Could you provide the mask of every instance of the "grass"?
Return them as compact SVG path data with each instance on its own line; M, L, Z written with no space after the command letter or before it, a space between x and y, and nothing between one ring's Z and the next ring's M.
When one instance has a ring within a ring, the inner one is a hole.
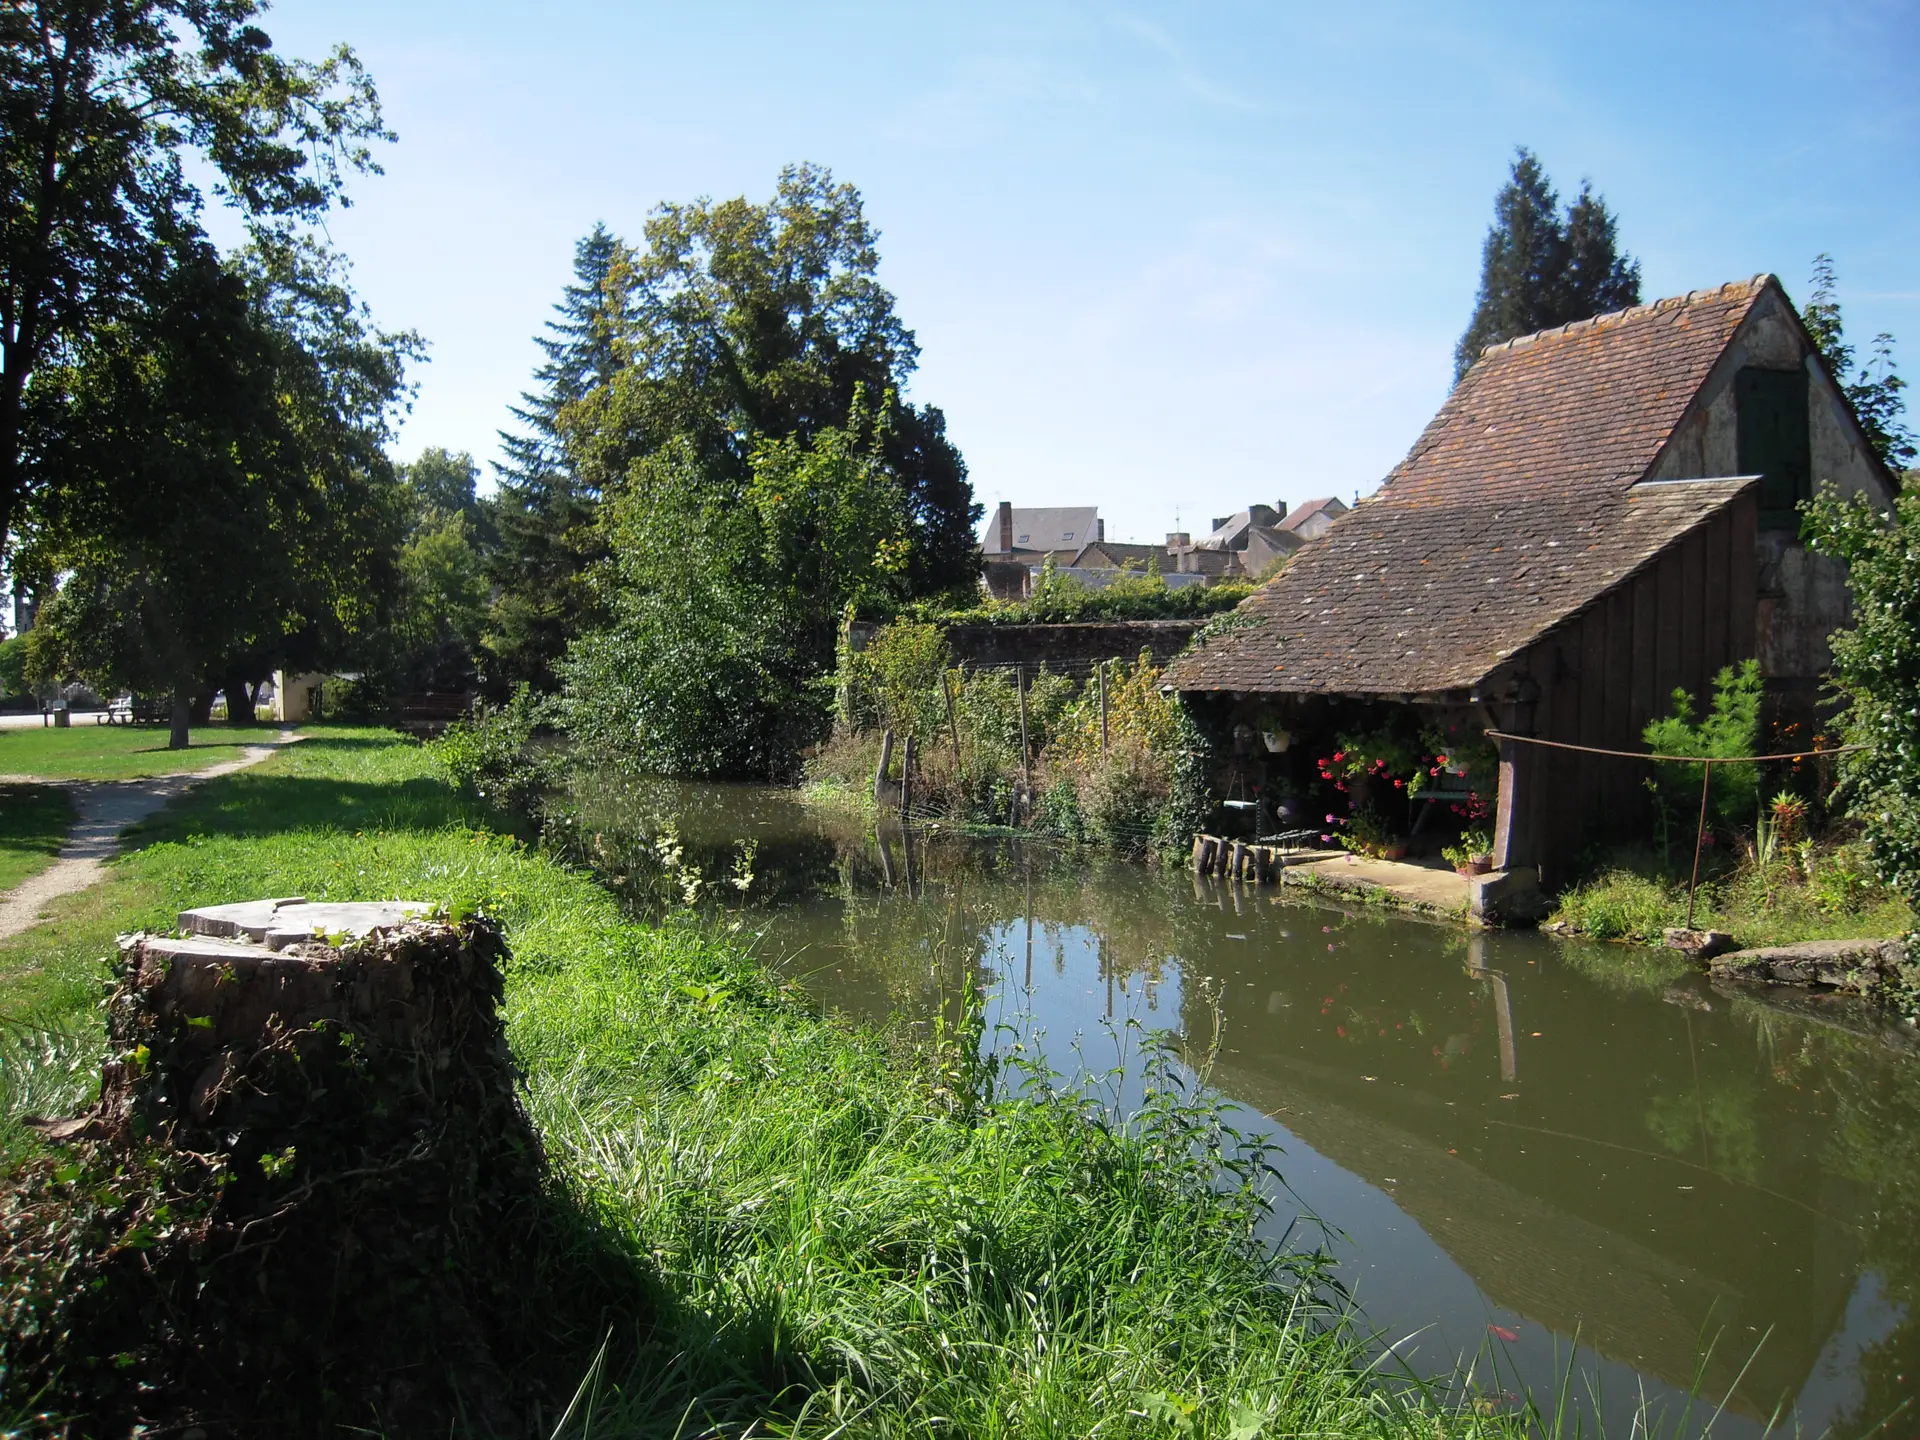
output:
M65 789L55 786L0 783L0 893L6 892L52 863L74 820L74 806Z
M52 780L122 780L196 771L239 756L243 747L277 739L281 732L276 727L211 725L194 730L188 750L168 751L165 727L100 726L85 718L70 728L0 729L0 775Z
M1762 867L1749 857L1731 870L1702 881L1694 909L1694 928L1725 931L1744 947L1786 944L1805 940L1893 937L1914 931L1917 921L1906 902L1872 878L1863 848L1853 843L1808 848L1804 853L1781 857ZM1592 938L1660 944L1665 929L1684 926L1687 919L1687 881L1665 876L1651 854L1624 852L1561 896L1552 921Z
M1227 1147L1217 1108L1164 1073L1157 1104L1127 1129L1070 1095L984 1098L968 1033L929 1051L821 1016L752 961L727 932L630 923L605 889L486 826L439 778L422 749L378 732L321 727L262 766L199 786L153 820L99 888L56 901L51 922L0 944L0 1087L9 1121L77 1100L98 1057L97 998L116 931L165 924L185 905L296 893L331 899L413 898L484 907L504 921L513 951L506 997L510 1041L526 1076L529 1109L573 1197L639 1276L632 1319L613 1318L602 1355L569 1357L583 1378L579 1407L556 1434L593 1437L714 1434L1068 1436L1149 1435L1438 1437L1518 1433L1512 1419L1444 1409L1422 1388L1388 1385L1367 1369L1363 1336L1314 1297L1313 1272L1277 1262L1255 1241L1245 1179L1217 1167Z

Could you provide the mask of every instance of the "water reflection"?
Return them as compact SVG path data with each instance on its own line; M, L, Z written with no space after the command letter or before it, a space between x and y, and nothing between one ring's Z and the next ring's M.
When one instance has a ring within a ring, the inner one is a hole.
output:
M1813 999L1801 1015L1714 988L1662 954L1457 929L1039 848L882 831L807 810L776 791L601 787L587 812L582 844L629 894L657 893L662 826L701 874L730 874L743 839L755 839L747 901L768 955L800 976L824 1005L860 1016L925 1018L958 995L969 973L991 1000L990 1027L1038 1029L1057 1064L1108 1067L1130 1023L1173 1030L1201 1050L1220 1037L1215 1078L1281 1146L1288 1189L1273 1219L1275 1242L1304 1214L1319 1218L1345 1279L1374 1321L1426 1372L1487 1349L1536 1394L1551 1387L1575 1336L1613 1415L1623 1419L1641 1388L1666 1399L1673 1421L1689 1388L1729 1401L1712 1434L1757 1434L1780 1405L1808 1432L1860 1436L1911 1400L1920 1352L1915 1306L1920 1280L1920 1060L1909 1037ZM1910 1411L1882 1434L1920 1433Z

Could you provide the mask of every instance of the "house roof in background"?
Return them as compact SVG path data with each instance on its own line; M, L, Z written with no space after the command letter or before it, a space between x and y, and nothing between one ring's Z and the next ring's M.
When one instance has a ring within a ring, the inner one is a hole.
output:
M1256 622L1177 662L1169 679L1181 690L1384 694L1423 693L1471 686L1554 624L1573 614L1755 483L1748 477L1640 485L1735 331L1774 278L1758 278L1606 315L1495 346L1484 352L1377 495L1340 517L1325 538L1303 550L1240 608Z
M1334 516L1344 513L1348 507L1336 497L1321 497L1304 502L1279 520L1275 528L1294 533L1307 519L1324 512L1329 512Z
M1111 567L1118 568L1131 564L1144 571L1149 562L1158 559L1161 563L1162 569L1166 569L1167 551L1163 545L1139 544L1127 542L1095 541L1082 549L1074 560L1074 565L1090 569L1103 557Z
M1008 549L1042 551L1078 550L1098 537L1097 507L1052 507L1030 508L1013 507L1011 511L1012 533L1010 537L998 536L999 511L993 511L983 546L990 553Z

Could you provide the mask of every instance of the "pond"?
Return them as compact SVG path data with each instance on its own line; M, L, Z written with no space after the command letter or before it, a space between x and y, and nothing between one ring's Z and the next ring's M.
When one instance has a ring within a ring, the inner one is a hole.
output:
M1710 984L1661 952L1459 928L1030 843L884 831L761 788L613 783L596 786L582 814L583 841L615 888L729 904L772 962L831 1010L912 1024L954 1004L970 974L986 999L989 1040L1037 1035L1057 1071L1102 1073L1139 1056L1142 1028L1167 1031L1245 1113L1238 1127L1280 1146L1273 1243L1327 1249L1369 1323L1416 1373L1441 1374L1472 1361L1482 1393L1546 1395L1572 1369L1570 1405L1591 1416L1597 1395L1608 1433L1626 1435L1642 1393L1671 1428L1720 1436L1761 1435L1777 1411L1789 1432L1859 1436L1912 1399L1920 1355L1920 1053L1909 1033L1803 999L1803 1013ZM1878 1434L1920 1433L1910 1410Z

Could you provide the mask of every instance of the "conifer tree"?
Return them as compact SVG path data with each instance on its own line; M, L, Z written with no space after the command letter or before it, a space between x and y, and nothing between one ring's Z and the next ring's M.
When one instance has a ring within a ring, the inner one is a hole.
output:
M569 456L564 436L565 410L611 379L618 367L616 343L623 300L617 272L624 251L619 239L602 223L576 243L573 282L566 286L547 334L536 339L546 358L534 375L535 386L512 411L522 429L500 434L505 455L499 490L489 504L488 578L497 590L487 628L490 680L500 689L525 681L544 691L556 687L553 665L596 612L587 573L601 553L597 530L598 490Z
M1619 253L1615 218L1587 183L1562 218L1559 198L1537 157L1523 146L1517 150L1509 181L1495 198L1495 220L1484 243L1482 278L1474 315L1456 350L1456 379L1463 375L1487 345L1639 303L1639 263Z

